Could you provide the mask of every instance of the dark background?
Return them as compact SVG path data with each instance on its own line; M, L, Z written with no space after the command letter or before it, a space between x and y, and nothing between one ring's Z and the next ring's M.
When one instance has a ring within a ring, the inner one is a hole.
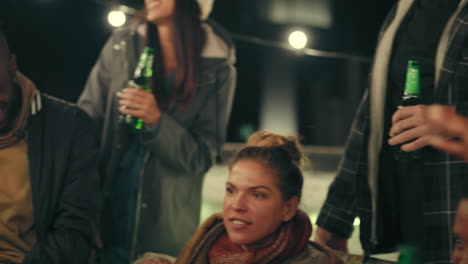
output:
M84 86L88 73L95 62L102 46L113 30L108 24L106 18L112 4L118 2L92 0L0 0L0 25L8 39L13 52L17 54L20 70L35 82L41 91L75 102ZM236 35L249 36L284 43L284 30L292 25L301 26L314 34L317 40L308 48L346 53L371 58L375 45L378 30L386 14L396 1L353 0L328 0L331 7L331 25L327 27L295 24L282 24L272 23L263 17L270 0L217 0L211 17ZM359 97L366 85L369 63L354 63L341 59L316 57L296 54L291 57L294 61L295 88L299 95L297 103L298 132L303 138L304 144L319 145L343 145ZM254 129L259 129L259 117L261 78L264 57L276 52L287 52L278 48L234 38L237 48L237 59L238 79L235 100L228 131L228 141L238 142L243 139L239 131L245 124ZM121 0L119 3L137 8L142 6L142 1ZM285 0L290 4L300 4L300 0Z

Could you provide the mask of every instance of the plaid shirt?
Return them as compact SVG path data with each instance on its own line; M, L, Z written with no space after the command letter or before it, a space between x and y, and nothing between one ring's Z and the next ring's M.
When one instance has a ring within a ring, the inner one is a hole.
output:
M353 230L353 223L356 216L360 218L361 243L367 254L386 250L375 246L386 238L377 236L377 241L372 240L372 223L375 217L372 205L376 199L371 190L373 182L369 180L369 161L378 161L379 152L368 152L371 124L371 117L376 115L370 111L370 96L373 90L371 85L370 92L366 91L358 108L346 145L344 156L340 164L336 178L329 188L329 193L318 218L317 225L341 237L349 238ZM421 173L424 179L422 183L423 197L423 225L426 236L424 242L423 254L425 263L451 263L451 253L454 246L454 236L452 232L452 225L461 190L461 179L466 173L468 167L466 163L454 157L428 147L423 149L423 169ZM463 0L461 4L453 16L453 23L442 36L437 56L440 60L439 67L440 71L436 70L435 99L437 103L456 105L459 113L468 114L468 45L468 7ZM398 11L396 5L386 19L379 37L380 41Z

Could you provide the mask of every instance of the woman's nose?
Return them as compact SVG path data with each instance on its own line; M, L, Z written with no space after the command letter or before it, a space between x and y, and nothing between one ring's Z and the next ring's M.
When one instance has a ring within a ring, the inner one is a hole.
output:
M234 198L233 196L233 201L232 206L234 210L239 211L246 211L247 209L247 200L245 195L241 193L238 193Z

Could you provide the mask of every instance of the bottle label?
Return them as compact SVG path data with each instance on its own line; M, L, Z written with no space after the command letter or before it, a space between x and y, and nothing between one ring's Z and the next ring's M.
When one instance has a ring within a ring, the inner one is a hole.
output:
M420 91L419 74L419 66L415 65L409 65L407 70L404 95L408 95L410 94L415 95L419 95Z

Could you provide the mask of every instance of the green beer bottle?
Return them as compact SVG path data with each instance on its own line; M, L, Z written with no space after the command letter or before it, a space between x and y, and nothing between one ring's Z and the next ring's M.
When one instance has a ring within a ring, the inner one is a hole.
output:
M407 106L412 106L420 104L420 73L419 62L415 60L408 60L408 66L406 76L405 87L401 105L397 107L400 108ZM399 144L394 150L394 158L397 160L411 160L420 159L421 155L421 150L417 150L412 152L406 152L400 149L403 144Z
M142 89L147 92L151 92L150 82L153 72L154 50L150 47L145 47L142 52L140 56L138 64L134 72L133 78L128 83L128 87L132 87ZM143 127L143 120L130 115L126 115L120 114L119 118L119 122L127 124L133 127L134 129L139 130Z
M401 245L399 248L399 253L400 253L397 264L422 264L418 249L414 246L410 245Z

